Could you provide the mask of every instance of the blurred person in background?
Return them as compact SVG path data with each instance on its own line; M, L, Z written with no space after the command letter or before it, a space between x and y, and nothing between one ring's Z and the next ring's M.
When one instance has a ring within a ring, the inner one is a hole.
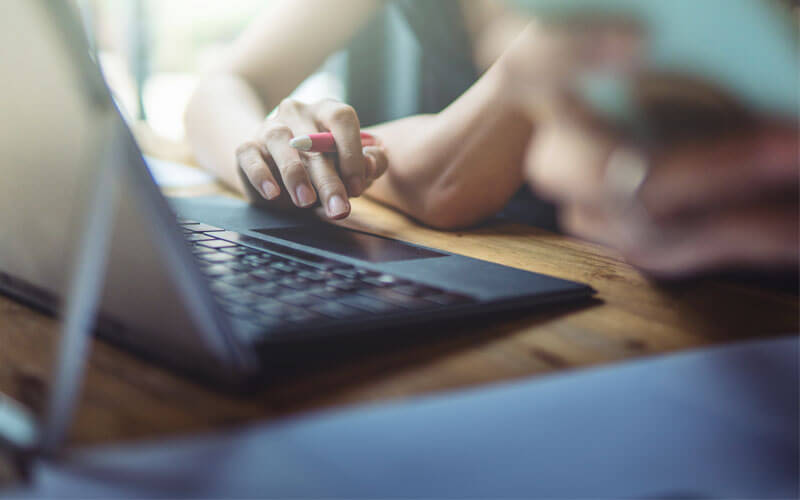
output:
M526 176L536 193L558 204L560 224L566 232L618 249L628 262L656 276L671 278L702 272L736 269L775 272L790 270L787 284L796 289L800 254L799 227L800 147L797 116L789 121L768 116L738 116L738 110L721 115L719 131L711 123L684 113L675 114L675 102L655 102L665 97L654 93L648 106L655 112L661 108L678 120L674 131L685 136L646 146L619 132L570 92L570 84L582 70L603 69L625 74L639 85L638 95L648 100L647 79L639 47L643 39L635 31L613 26L584 30L580 38L574 35L582 30L566 30L533 23L506 54L504 64L518 88L514 92L537 126L526 156ZM609 48L598 58L597 45Z

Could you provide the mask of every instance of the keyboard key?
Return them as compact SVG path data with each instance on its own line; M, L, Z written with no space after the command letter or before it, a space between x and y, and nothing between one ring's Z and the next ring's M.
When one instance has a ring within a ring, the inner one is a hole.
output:
M194 225L199 224L199 222L181 217L177 217L176 219L179 225Z
M248 273L252 270L249 267L233 260L222 264L229 268L233 272L241 272Z
M297 272L295 268L285 261L278 261L270 264L269 267L272 269L286 273L292 273Z
M249 264L250 263L258 265L270 262L273 259L268 254L250 253L243 257L242 261Z
M222 251L229 254L237 256L243 256L248 255L249 251L247 248L239 246L230 247L222 248ZM239 259L243 261L245 259Z
M302 271L298 273L298 277L306 279L310 281L316 281L314 282L324 281L331 278L331 274L326 272L320 271Z
M306 293L293 293L291 294L284 294L279 296L278 300L285 303L297 306L307 306L317 304L321 301L319 297Z
M246 288L249 292L266 297L273 297L278 295L287 291L287 289L281 286L275 282L264 282L254 285L250 285Z
M296 307L273 300L267 300L255 305L254 308L258 311L269 316L277 318L286 318L303 310Z
M351 291L356 290L363 287L360 283L353 281L337 280L327 282L327 285L334 288L344 291Z
M364 311L334 302L327 302L310 308L312 311L334 319L341 318L346 318L355 316L364 315Z
M350 268L348 269L338 269L333 271L333 273L341 277L349 279L361 278L368 277L373 277L388 276L390 275L384 275L378 272L366 269L360 268Z
M321 299L331 299L339 297L346 293L336 288L325 286L327 287L321 288L316 288L309 290L310 294L320 298Z
M195 255L206 253L214 252L216 250L207 247L195 246L193 246L191 250Z
M236 258L229 254L222 253L218 252L216 253L206 254L202 254L197 257L208 262L219 263L232 261Z
M212 239L212 240L200 242L199 245L202 246L218 249L232 247L236 247L236 244L223 240L216 239Z
M272 270L270 267L265 269L258 269L251 271L252 275L260 278L266 280L275 280L280 279L286 276L285 274L279 271Z
M390 275L383 274L375 277L364 277L359 280L362 282L368 284L372 286L381 287L386 287L394 285L406 284L410 284L411 282L407 280L400 279Z
M234 291L221 294L222 299L226 301L242 305L255 307L261 304L265 299L260 296L241 289L234 289Z
M195 242L204 241L208 241L213 240L213 238L209 236L202 233L192 233L186 236L187 241Z
M366 311L374 313L386 313L395 312L402 309L401 307L385 302L361 295L348 295L337 300L337 302Z
M203 268L202 271L204 275L211 276L219 276L231 274L236 272L229 267L223 264L215 264Z
M289 277L281 280L278 283L282 286L296 290L306 290L311 287L311 282L302 278Z
M224 229L209 225L200 223L185 226L186 228L191 230L194 232L215 232L224 231Z
M221 281L213 281L210 285L210 289L216 294L222 296L226 296L229 294L238 293L239 289L233 286L228 284Z
M421 309L434 307L437 305L422 299L394 292L390 289L386 288L371 288L357 291L359 294L402 307L410 309Z
M261 279L245 273L241 273L239 274L232 274L224 275L218 278L218 280L231 285L239 287L248 287L251 285L257 285L263 283Z

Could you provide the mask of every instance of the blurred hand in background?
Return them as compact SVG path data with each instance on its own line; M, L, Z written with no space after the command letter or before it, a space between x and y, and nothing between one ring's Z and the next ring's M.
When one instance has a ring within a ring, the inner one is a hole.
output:
M502 61L513 85L515 97L537 126L525 160L526 177L535 191L559 205L561 226L569 233L616 248L628 262L659 277L678 277L704 271L733 268L766 270L796 268L800 256L798 190L800 167L797 123L776 122L769 117L755 117L747 126L667 144L642 144L632 140L595 114L571 91L583 71L602 70L643 81L640 73L643 41L638 33L623 26L599 25L569 30L532 23Z

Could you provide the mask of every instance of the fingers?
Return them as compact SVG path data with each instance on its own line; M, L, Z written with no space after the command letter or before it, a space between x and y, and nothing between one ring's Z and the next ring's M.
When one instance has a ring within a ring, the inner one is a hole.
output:
M749 207L717 213L700 219L695 223L675 232L675 237L665 244L657 246L643 245L634 252L628 252L627 258L633 264L657 276L675 278L704 271L735 267L754 268L785 268L797 265L800 252L797 242L800 219L796 204L782 207Z
M261 140L268 153L272 158L295 205L299 207L307 207L313 205L317 198L303 162L298 151L290 146L289 141L294 137L289 127L276 121L268 121L263 130Z
M578 202L582 204L603 203L603 184L605 164L614 145L613 139L608 135L588 129L572 122L560 121L542 126L534 137L529 146L525 161L526 176L533 189L543 197L563 203Z
M280 193L278 183L275 179L267 163L262 155L259 145L254 142L248 142L243 144L237 149L236 154L237 164L245 174L250 182L265 199L272 200L278 197Z
M348 201L348 192L340 177L334 158L330 155L318 153L301 153L291 148L296 156L301 159L318 198L325 211L326 216L333 219L340 219L348 216L350 212L350 205ZM316 133L320 129L315 121L315 113L307 107L292 100L285 100L280 107L281 116L297 135ZM356 135L360 138L358 128L356 128ZM288 148L288 140L282 144Z
M612 230L612 225L613 220L602 210L591 210L582 205L570 204L560 207L558 214L559 224L562 230L569 234L574 235L586 240L608 246L613 247L618 241L617 235Z
M388 167L388 159L383 148L379 146L367 146L362 149L366 163L366 178L367 180L365 189L371 185L373 181L385 173Z
M332 159L320 153L307 153L304 154L310 175L326 214L329 218L336 219L340 219L348 216L351 208L348 199L347 191L341 179Z
M319 201L325 209L326 215L332 218L343 218L350 214L349 197L358 196L379 176L386 170L388 164L384 150L379 145L362 148L359 120L353 108L345 104L329 100L310 106L295 100L286 99L279 105L277 114L265 122L255 143L248 142L237 150L237 160L253 185L268 199L274 199L281 193L281 183L297 207L309 207ZM334 137L337 148L337 154L303 153L290 146L290 141L294 136L314 133L327 129Z
M709 144L685 146L664 154L653 168L642 190L642 200L654 218L663 219L679 217L691 212L705 211L724 205L740 204L778 196L783 192L797 191L796 179L800 173L800 163L797 159L798 141L796 134L766 131L760 134L748 133L742 136L724 138Z
M800 172L800 166L795 158L798 139L784 137L781 142L771 135L768 140L757 134L724 138L712 143L692 144L665 151L650 161L640 154L641 166L635 161L615 161L628 150L609 131L583 123L562 120L541 126L529 149L526 159L526 175L533 188L542 196L563 203L578 203L584 205L606 205L631 203L633 197L644 205L652 219L665 220L699 212L705 212L729 205L748 203L797 191L796 179Z
M353 197L359 196L366 187L366 164L362 149L360 133L360 124L355 110L350 106L343 103L331 100L325 100L317 104L316 115L321 125L332 133L337 147L338 165L341 176L347 187L347 193Z
M775 268L796 266L800 255L798 244L800 216L796 202L766 206L752 205L732 210L723 210L680 221L660 222L652 220L645 212L634 210L623 213L574 204L563 207L560 213L560 222L565 231L580 237L616 248L628 262L649 274L663 278L677 278L705 271L736 267Z

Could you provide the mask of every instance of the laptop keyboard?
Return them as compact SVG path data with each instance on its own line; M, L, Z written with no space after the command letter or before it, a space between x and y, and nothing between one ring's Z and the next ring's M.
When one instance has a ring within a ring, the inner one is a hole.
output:
M293 248L190 220L178 219L205 276L210 280L210 288L223 309L231 318L236 331L250 340L306 324L439 308L445 306L475 302L470 297L302 251Z

